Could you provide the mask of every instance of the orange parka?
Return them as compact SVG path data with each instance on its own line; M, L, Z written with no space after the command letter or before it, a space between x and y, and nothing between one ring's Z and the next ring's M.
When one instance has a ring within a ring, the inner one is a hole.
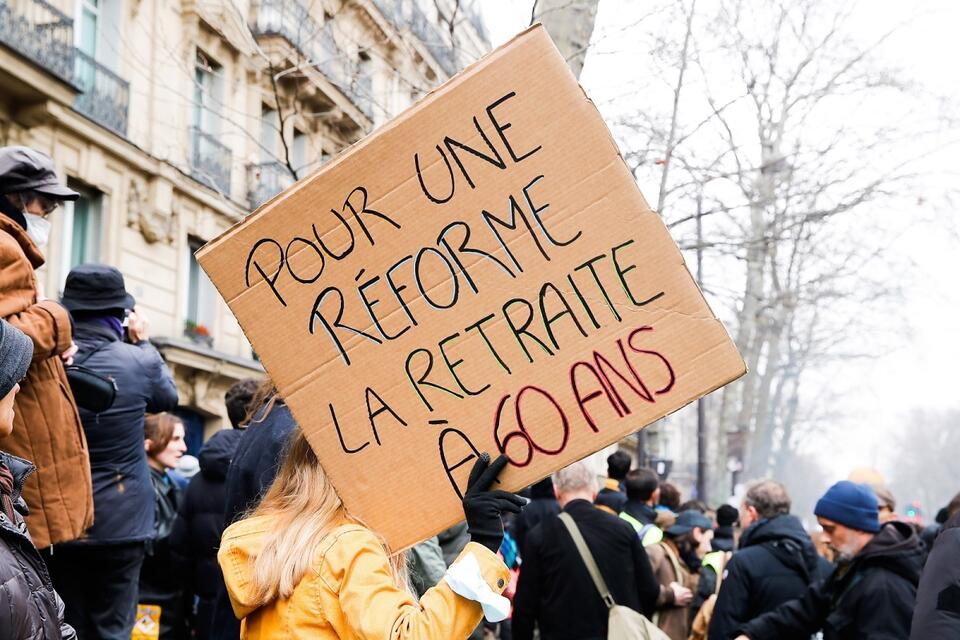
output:
M4 214L0 214L0 315L32 339L34 347L33 360L15 400L15 420L12 435L0 439L0 449L34 463L38 471L28 476L22 493L30 512L26 521L35 546L41 550L53 544L77 539L93 522L93 509L91 475L86 440L59 354L71 347L72 331L69 314L60 304L51 300L38 301L35 270L44 263L44 257L23 228Z
M272 524L272 518L260 516L235 522L224 532L218 557L235 615L242 619L241 638L245 640L272 640L309 638L313 640L459 640L466 639L482 619L481 605L456 594L444 580L426 592L419 601L410 593L395 586L386 551L379 537L361 525L345 523L335 528L319 542L312 567L296 587L291 597L262 605L254 600L251 580L253 563ZM501 593L508 582L509 572L498 556L477 543L468 543L460 555L471 554L477 559L483 578L494 593Z

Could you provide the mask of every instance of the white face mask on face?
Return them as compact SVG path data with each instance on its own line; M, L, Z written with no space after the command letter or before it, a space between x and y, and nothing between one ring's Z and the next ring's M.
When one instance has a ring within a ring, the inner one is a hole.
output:
M24 213L27 225L27 232L38 248L42 249L47 245L51 228L50 221L41 216L27 212Z

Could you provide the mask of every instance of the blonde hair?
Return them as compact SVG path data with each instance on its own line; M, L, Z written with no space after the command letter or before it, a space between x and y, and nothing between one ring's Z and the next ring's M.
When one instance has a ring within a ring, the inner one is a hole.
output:
M292 435L282 464L275 479L259 504L248 517L266 516L273 519L261 550L253 561L252 577L255 600L262 605L276 600L289 598L314 561L318 544L343 519L364 524L346 512L340 498L303 433L298 428ZM408 590L405 556L401 553L391 558L391 570L397 585Z

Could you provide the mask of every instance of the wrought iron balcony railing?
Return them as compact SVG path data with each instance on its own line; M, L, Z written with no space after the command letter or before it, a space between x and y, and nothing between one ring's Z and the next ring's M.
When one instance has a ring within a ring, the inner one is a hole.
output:
M440 28L432 23L415 0L373 0L379 11L401 31L406 29L425 46L447 74L453 76L459 69L459 65L449 38L445 38ZM471 21L480 19L471 16Z
M74 73L74 43L73 20L46 0L0 0L0 42L15 50L59 78L67 82L72 82Z
M368 117L372 117L372 96L369 92L370 86L369 78L365 78L359 65L348 58L348 54L338 47L332 31L332 23L328 22L321 24L314 19L307 8L297 0L260 0L253 29L255 36L278 36L284 38L300 52L306 62L317 68Z
M215 136L194 126L190 128L191 144L191 168L193 176L199 181L217 190L225 195L230 196L230 186L232 158L230 149L218 141Z
M247 165L248 204L252 211L271 198L291 185L294 180L288 168L283 163L276 162L252 163Z
M75 66L74 83L82 92L76 99L74 105L76 110L98 123L122 136L126 135L129 99L129 83L91 57L77 49L75 53Z

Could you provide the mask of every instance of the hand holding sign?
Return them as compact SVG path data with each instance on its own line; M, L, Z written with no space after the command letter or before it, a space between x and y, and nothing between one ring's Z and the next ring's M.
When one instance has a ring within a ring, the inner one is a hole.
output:
M527 501L522 497L506 491L489 489L509 461L506 455L501 455L491 463L489 453L483 452L478 458L471 471L467 490L463 500L463 509L472 541L482 544L495 553L499 548L504 534L501 516L503 512L519 513Z

